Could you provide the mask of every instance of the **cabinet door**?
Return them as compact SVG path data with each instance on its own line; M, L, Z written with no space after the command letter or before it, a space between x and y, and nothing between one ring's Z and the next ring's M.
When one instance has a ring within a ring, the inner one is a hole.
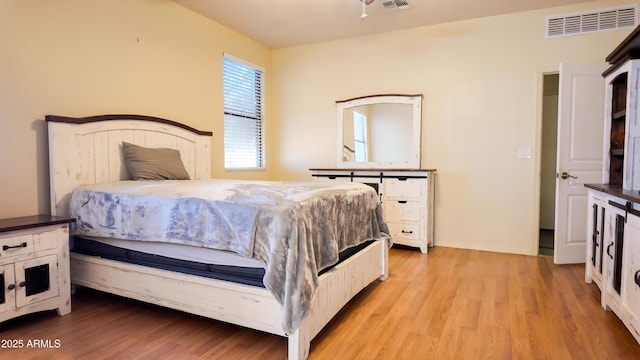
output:
M636 326L640 326L640 217L628 214L627 219L627 223L625 229L625 249L623 283L623 293L624 303L630 313L634 318L634 322Z
M58 295L58 282L57 255L46 256L15 263L15 274L17 290L16 293L16 306L21 307L28 304L44 300Z
M597 285L602 289L601 281L603 270L603 264L604 248L606 245L604 241L607 221L607 206L605 201L591 194L589 196L589 207L588 230L589 230L588 239L586 266L587 272L587 282L589 282L589 278L593 277Z
M627 245L625 239L627 212L616 206L608 206L609 218L608 231L605 238L605 256L604 254L605 272L602 277L606 282L604 286L607 297L606 305L612 307L615 311L619 311L619 306L621 306L622 294L622 283L624 272L624 255Z
M598 207L598 224L597 222L598 229L598 233L596 251L595 257L596 259L596 270L599 274L603 274L603 262L605 242L604 240L608 217L607 211L607 207L603 201Z
M623 264L624 245L626 225L626 214L616 213L614 217L614 243L613 250L614 254L612 274L612 279L611 279L613 290L620 295L622 286Z
M604 283L603 286L608 298L617 298L619 295L619 285L617 290L615 290L614 272L620 278L620 262L616 262L616 249L620 244L621 239L620 238L624 231L624 222L625 212L613 206L608 206L609 217L608 215L607 231L604 238L604 254L603 265L604 269L603 274Z
M15 295L16 291L14 269L14 264L7 264L9 265L0 266L0 284L2 287L2 291L0 291L0 313L6 312L7 310L11 310L15 308Z
M596 268L600 234L599 233L599 215L601 206L598 202L598 199L589 194L588 200L589 210L589 215L587 224L588 232L589 230L587 241L587 254L586 263L588 271L592 271Z

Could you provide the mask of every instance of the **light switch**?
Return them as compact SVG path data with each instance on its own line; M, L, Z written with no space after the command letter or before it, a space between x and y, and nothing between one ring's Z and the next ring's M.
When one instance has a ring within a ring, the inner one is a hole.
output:
M523 159L530 159L531 157L531 148L529 147L519 147L518 150L518 158Z

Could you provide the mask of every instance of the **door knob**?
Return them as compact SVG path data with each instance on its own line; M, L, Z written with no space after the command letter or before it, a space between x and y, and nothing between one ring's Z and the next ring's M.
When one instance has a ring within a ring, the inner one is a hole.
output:
M564 179L572 178L573 179L577 179L577 177L570 174L566 172L564 172L561 174L561 178Z

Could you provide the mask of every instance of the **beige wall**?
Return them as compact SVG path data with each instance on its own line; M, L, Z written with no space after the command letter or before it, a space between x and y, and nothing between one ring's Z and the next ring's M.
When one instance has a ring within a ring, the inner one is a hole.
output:
M273 110L279 122L277 129L280 177L309 179L308 167L335 167L335 101L369 94L392 93L423 94L422 168L437 168L435 215L436 245L528 254L537 254L539 206L540 137L543 72L558 71L560 62L600 63L631 30L627 30L555 39L544 39L545 16L555 14L628 4L624 1L597 1L574 6L485 18L311 45L273 51L272 68L275 74ZM534 156L530 159L517 159L518 147L530 147Z
M268 69L270 65L269 49L167 0L1 0L0 5L0 178L0 218L28 215L36 213L49 213L47 136L44 115L86 116L113 113L127 113L151 115L180 121L199 129L213 131L212 154L212 174L217 177L267 177L269 172L228 174L223 170L222 123L222 53L227 52Z
M1 0L0 5L0 147L0 218L49 212L46 128L42 120L46 114L81 116L110 113L147 114L181 121L200 129L212 131L212 176L217 177L284 179L310 179L308 167L334 167L336 134L335 101L369 94L390 93L423 93L422 167L438 169L436 192L436 245L531 254L536 253L538 224L542 73L558 70L560 62L600 63L629 30L548 40L543 37L545 15L629 3L622 1L598 1L575 6L471 20L307 46L271 50L167 0ZM223 168L221 59L224 51L266 68L266 102L267 172L225 172ZM534 156L529 160L517 158L517 147L532 147Z

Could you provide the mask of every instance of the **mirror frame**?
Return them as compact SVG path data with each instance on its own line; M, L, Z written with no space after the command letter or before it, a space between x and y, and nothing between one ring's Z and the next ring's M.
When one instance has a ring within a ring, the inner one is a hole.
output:
M422 112L421 108L423 95L382 94L384 95L372 95L343 100L336 101L337 121L337 141L336 168L342 168L367 169L420 169L421 141L421 124ZM343 161L344 136L343 132L344 128L344 110L349 108L380 103L410 104L413 108L412 125L412 138L410 140L412 145L411 150L411 158L406 161L380 162L376 161L360 162L353 162Z

